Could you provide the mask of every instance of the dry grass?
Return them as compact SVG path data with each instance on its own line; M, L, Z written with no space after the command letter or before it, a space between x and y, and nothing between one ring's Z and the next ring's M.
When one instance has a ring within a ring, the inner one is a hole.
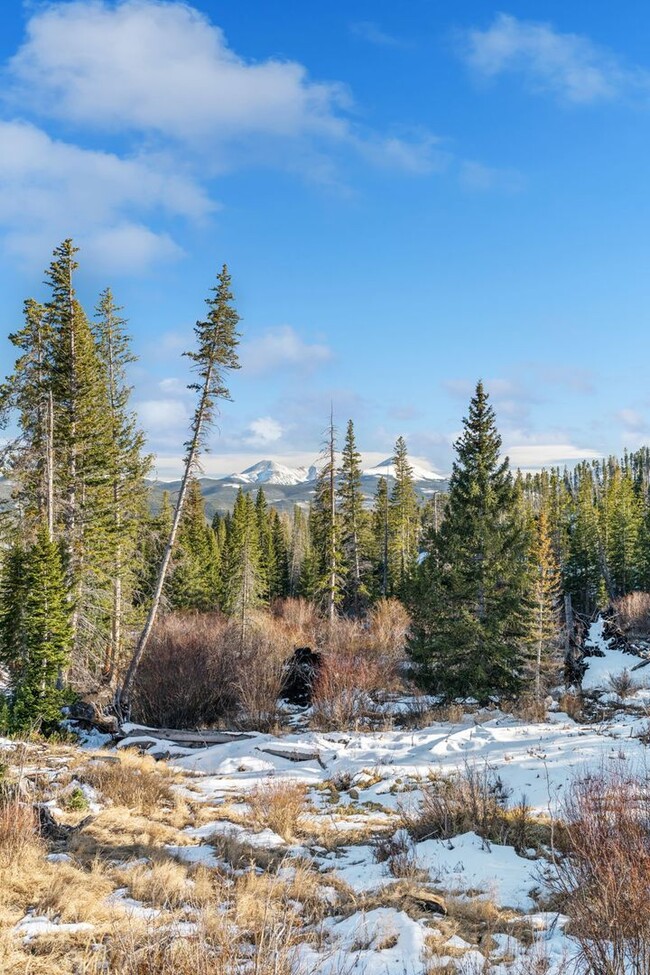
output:
M250 792L248 797L253 823L260 828L268 827L287 841L292 841L298 835L301 816L304 814L306 801L306 787L300 783L271 779L266 779Z
M552 824L544 818L533 816L524 798L511 806L508 793L499 776L486 765L478 766L467 764L462 772L445 775L432 773L422 787L422 797L418 808L401 810L404 826L416 840L432 838L445 839L472 831L488 842L513 845L518 852L533 848L538 849L551 841Z
M132 751L122 750L119 754L119 762L109 762L96 759L78 771L78 778L96 788L101 796L118 806L123 806L132 811L146 815L175 807L178 800L171 787L174 777L163 763L156 763L150 756L142 756Z

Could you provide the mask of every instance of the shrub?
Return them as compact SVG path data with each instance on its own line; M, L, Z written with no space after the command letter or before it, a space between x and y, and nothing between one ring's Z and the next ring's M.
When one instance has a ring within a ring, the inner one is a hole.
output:
M373 607L368 616L369 634L373 649L386 659L398 664L405 660L405 648L407 636L411 622L408 612L402 603L398 599L391 598L379 600Z
M617 599L613 604L614 615L617 623L621 629L635 636L644 637L650 637L650 592L635 591Z
M568 852L564 857L556 857L554 877L550 880L551 888L560 898L563 910L571 919L571 933L578 943L583 971L592 975L645 975L650 969L650 916L647 910L647 899L650 888L650 795L647 777L639 778L618 770L605 770L598 774L577 779L567 791L562 808Z
M635 693L639 686L632 676L626 668L618 674L609 674L608 683L610 687L621 699L625 699Z
M380 713L373 699L385 690L385 674L378 660L363 655L355 656L336 656L330 653L324 659L314 687L312 717L315 727L325 730L354 729L376 717Z
M178 727L193 727L212 724L236 707L232 686L232 669L229 655L230 645L225 637L229 622L219 614L170 614L154 628L147 651L139 667L134 692L134 712L138 720L155 726Z
M405 824L412 836L417 840L433 838L446 839L472 830L486 840L501 843L506 842L507 831L506 816L508 794L500 777L486 765L481 768L467 764L462 772L449 775L431 774L423 789L419 809L404 814Z

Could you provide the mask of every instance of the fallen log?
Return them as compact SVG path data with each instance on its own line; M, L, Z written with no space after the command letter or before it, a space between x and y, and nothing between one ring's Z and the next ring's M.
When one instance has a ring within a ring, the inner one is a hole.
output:
M251 734L232 732L190 731L175 729L137 727L127 731L121 728L117 737L121 740L128 738L135 738L165 740L180 745L203 745L224 744L230 742L249 739L255 736Z
M322 759L319 751L315 750L303 750L292 748L286 748L271 746L257 746L257 751L294 762L299 762L316 760L324 770L326 766Z

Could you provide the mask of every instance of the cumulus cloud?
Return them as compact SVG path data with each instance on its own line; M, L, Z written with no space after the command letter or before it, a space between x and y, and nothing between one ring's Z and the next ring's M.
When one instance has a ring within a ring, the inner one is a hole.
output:
M248 434L245 438L245 443L254 446L264 446L275 443L281 439L284 431L282 425L276 420L269 416L261 417L251 422Z
M241 362L247 374L258 374L285 369L311 370L330 361L332 357L331 349L323 343L308 343L290 326L286 325L268 329L260 336L242 344L241 349Z
M194 220L208 215L214 208L204 191L191 179L166 170L146 157L124 159L112 153L84 148L52 138L40 128L22 121L0 121L0 228L4 229L9 250L22 256L47 253L53 241L73 234L90 256L103 266L119 263L120 269L138 271L152 260L176 257L180 250L167 234L154 232L140 221L156 210Z
M461 55L469 66L479 75L490 78L506 73L519 74L532 90L551 93L572 104L586 104L612 100L638 89L648 90L650 86L650 74L638 68L627 68L612 54L594 44L589 38L574 33L562 33L549 24L519 19L502 13L498 15L486 30L474 29L464 32L461 45Z
M313 144L339 145L365 154L372 162L398 167L410 173L430 172L431 148L424 137L387 139L360 131L352 118L353 99L345 84L312 79L306 67L295 61L272 58L252 61L233 51L221 29L188 3L171 0L122 0L116 4L101 0L74 0L37 9L28 22L26 40L8 64L14 99L43 114L97 130L144 133L200 150L213 170L257 159L276 164L279 155L273 144L283 145L289 139L304 145L292 155L291 165L301 158L310 169L323 169Z
M162 0L129 0L116 4L93 0L75 0L65 4L49 5L35 12L27 25L27 39L10 64L10 72L20 86L22 97L31 97L37 106L56 116L95 127L144 129L183 139L251 133L293 134L314 130L340 135L342 122L336 113L351 100L340 84L311 81L303 65L283 60L247 61L229 47L222 30L189 4Z

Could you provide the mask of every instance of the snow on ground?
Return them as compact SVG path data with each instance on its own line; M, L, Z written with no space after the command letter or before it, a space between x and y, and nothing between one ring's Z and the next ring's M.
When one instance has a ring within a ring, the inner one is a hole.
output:
M612 690L609 678L618 676L627 670L637 686L643 689L650 689L650 666L641 666L639 670L634 669L646 663L648 659L613 648L604 636L604 622L601 616L591 625L584 645L588 651L596 651L598 655L585 658L587 669L582 681L583 690Z
M567 780L573 775L618 759L623 742L628 763L641 762L645 747L631 736L641 728L641 720L621 711L609 721L595 725L579 725L562 712L555 712L548 723L528 724L496 711L494 717L477 726L469 714L460 724L438 724L416 731L327 733L309 731L278 738L268 735L254 735L249 739L195 749L178 749L173 765L199 775L191 785L210 801L246 794L266 778L281 778L317 787L326 781L349 778L357 790L359 808L365 803L379 804L387 812L393 812L409 801L408 789L415 789L431 772L448 773L461 770L468 764L495 770L515 800L523 796L536 811L543 812L555 805ZM272 744L296 745L319 754L320 758L297 762L260 751ZM166 753L173 747L169 742L159 742L159 750ZM374 783L364 787L364 777ZM125 739L124 746L137 739Z
M544 911L544 877L551 867L545 858L519 855L512 847L490 844L471 831L447 840L427 839L413 844L414 864L423 887L462 902L491 900L531 926L535 936L531 947L509 935L498 934L491 949L453 938L439 941L435 915L411 916L400 892L400 881L377 855L376 839L399 830L403 810L417 808L427 777L460 773L469 766L498 776L513 803L523 799L540 815L557 811L568 782L575 776L623 762L632 770L643 765L645 746L634 736L645 724L639 715L620 707L598 724L578 724L561 712L552 713L548 722L526 723L498 711L466 715L457 724L437 723L420 730L330 733L303 731L277 737L265 734L192 750L157 741L149 753L171 754L173 766L192 775L185 784L210 807L227 805L220 819L184 831L198 845L173 847L173 853L184 860L228 869L211 844L224 836L250 848L291 857L309 857L323 875L350 888L360 907L350 915L326 918L321 936L324 941L300 947L301 970L327 975L344 971L383 975L457 970L462 975L476 975L489 955L494 975L511 975L513 956L532 970L559 975L574 946L564 931L565 919ZM330 848L292 846L271 830L249 824L248 795L264 781L300 782L307 787L311 822L326 826L341 838ZM630 664L629 656L611 650L597 628L590 638L607 656L589 659L592 687ZM143 730L134 727L125 747L142 737ZM229 807L236 811L237 823L227 820ZM535 966L544 957L547 969Z

